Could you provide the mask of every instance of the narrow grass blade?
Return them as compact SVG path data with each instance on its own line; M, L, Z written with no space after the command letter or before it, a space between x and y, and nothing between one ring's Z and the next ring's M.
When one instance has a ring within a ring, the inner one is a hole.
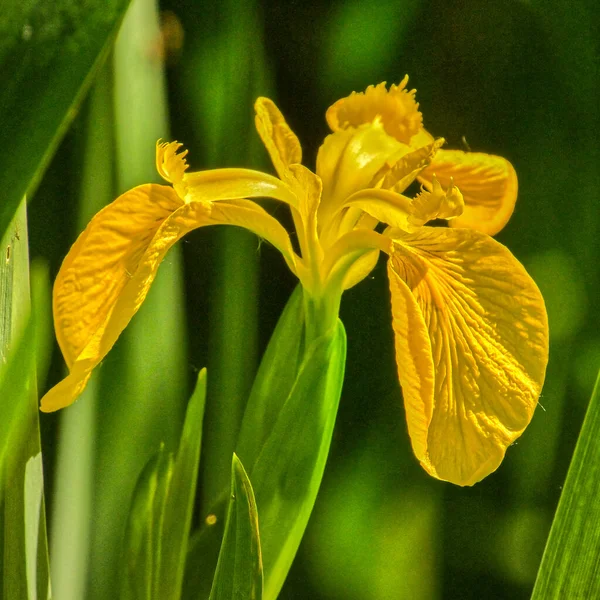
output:
M143 598L147 600L178 600L180 596L193 509L199 463L206 392L206 370L201 370L195 390L189 403L178 451L175 458L162 446L158 453L151 459L138 480L129 516L123 558L120 597L124 600Z
M263 574L259 530L259 522L255 497L250 480L239 458L234 453L232 463L231 492L225 532L209 600L261 600L263 596Z
M105 56L129 1L127 0L90 0L83 3L77 0L33 1L8 0L2 3L2 17L0 21L0 80L4 83L0 88L0 147L11 149L5 155L0 176L0 187L3 191L3 199L0 208L0 236L4 233L21 199L26 193L31 194L66 129L76 113L75 109L92 80L93 75Z
M532 596L532 600L547 600L567 598L600 598L600 501L600 446L598 442L600 435L600 375L597 380L573 457L543 557Z
M37 402L35 344L35 322L29 318L30 304L28 241L25 200L24 199L0 244L2 255L0 262L0 543L0 598L10 600L18 598L26 600L45 599L49 596L49 571L44 500L44 491Z

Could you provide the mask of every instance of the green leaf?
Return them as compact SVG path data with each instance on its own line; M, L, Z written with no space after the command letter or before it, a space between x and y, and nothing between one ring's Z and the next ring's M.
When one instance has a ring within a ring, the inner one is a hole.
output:
M40 445L36 382L35 337L36 322L29 318L30 301L26 211L24 200L0 244L2 255L0 262L0 574L0 598L11 600L15 598L30 600L49 597L49 571L43 486L42 460Z
M600 488L600 446L598 442L600 435L600 378L599 374L577 444L552 526L532 596L533 600L568 598L600 598L600 580L598 569L600 562Z
M315 501L327 459L343 381L346 347L345 331L340 321L330 335L317 338L308 348L304 349L302 292L300 288L290 299L267 349L247 407L245 421L238 445L240 458L247 465L260 511L261 537L265 584L264 597L271 600L277 596L295 556ZM212 507L211 513L216 519L216 525L203 527L193 538L186 568L185 597L207 597L202 592L213 567L219 542L219 526L226 500L226 494ZM259 442L248 439L255 433Z
M0 78L3 83L0 89L0 146L6 150L0 175L0 188L3 192L3 199L0 209L0 236L5 231L23 195L32 193L62 136L76 113L76 108L92 80L93 74L105 56L127 6L129 0L89 0L84 3L77 0L31 1L9 0L3 3L0 24Z
M206 370L201 370L196 387L189 404L176 459L162 447L142 471L135 490L127 526L121 578L121 599L178 600L180 596L195 494L200 454L206 391Z
M254 464L273 427L298 375L300 365L302 361L303 323L303 302L302 289L299 285L290 298L279 320L262 360L247 403L237 446L237 453L248 466ZM224 526L228 504L229 490L225 488L210 508L204 524L192 537L184 582L184 598L208 598L212 577L218 557L224 530Z
M231 493L225 531L212 588L209 600L261 600L263 592L263 574L259 532L259 522L255 498L251 483L241 462L234 452L232 463Z
M254 464L277 419L285 401L288 397L296 379L303 356L303 295L302 287L298 285L288 302L279 320L260 365L246 407L237 444L237 452L243 459L245 464L250 465Z
M312 511L321 482L329 450L343 382L346 352L346 338L343 324L339 321L332 335L319 338L307 349L295 383L274 427L250 473L261 514L261 540L265 577L265 599L272 600L276 598L291 566Z

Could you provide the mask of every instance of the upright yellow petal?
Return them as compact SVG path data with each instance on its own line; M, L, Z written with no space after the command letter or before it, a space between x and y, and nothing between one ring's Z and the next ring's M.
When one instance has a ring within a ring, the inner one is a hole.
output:
M410 144L411 138L422 129L422 115L418 109L418 104L415 99L416 90L407 90L408 75L397 85L392 84L388 90L384 81L376 86L370 86L363 92L358 93L354 92L347 97L337 101L328 109L326 115L327 121L332 131L354 127L373 122L376 118L380 118L387 134L406 144Z
M486 235L472 230L423 227L415 233L396 241L396 251L390 259L389 268L393 299L399 296L400 280L405 281L418 306L429 335L435 380L432 411L427 411L427 396L417 399L418 387L405 384L404 362L413 363L409 339L402 341L398 337L409 336L395 325L399 376L403 388L409 430L422 427L429 420L426 437L411 434L415 453L426 470L435 477L461 485L472 485L496 469L502 461L507 447L519 437L531 419L541 391L548 355L548 325L543 299L537 287L522 266L506 248ZM400 310L395 309L394 320L402 319Z
M517 197L518 185L516 173L510 162L501 157L482 153L465 152L453 150L440 150L427 168L422 171L418 177L425 185L431 186L434 174L444 187L448 186L452 179L464 197L465 207L463 214L449 223L451 227L470 228L492 235L498 233L506 224L512 215Z
M274 102L267 98L262 97L257 99L255 105L256 117L255 121L257 130L272 160L274 167L281 178L285 180L287 176L287 170L291 164L299 164L303 161L301 147L297 137L290 128Z
M187 192L187 187L184 181L185 171L189 168L186 160L187 150L179 151L182 146L180 142L164 142L158 141L156 147L156 166L157 170L163 179L172 184L175 190L181 199L185 199Z
M316 172L323 182L323 198L319 215L332 214L349 195L366 188L372 188L401 157L411 151L410 147L397 141L386 133L380 121L376 120L374 123L335 132L327 137L317 153Z

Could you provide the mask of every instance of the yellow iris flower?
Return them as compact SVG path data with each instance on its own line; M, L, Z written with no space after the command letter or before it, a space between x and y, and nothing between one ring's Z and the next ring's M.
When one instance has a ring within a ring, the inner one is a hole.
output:
M533 280L509 251L490 237L508 222L516 200L518 178L507 160L486 154L443 150L444 139L435 139L424 129L414 90L407 90L407 77L398 85L378 85L335 102L326 113L331 132L319 150L315 174L303 166L300 143L273 102L263 97L256 101L256 125L279 177L248 169L222 169L188 173L184 153L177 142L157 144L156 168L169 185L144 184L129 191L99 212L74 244L60 269L54 288L53 307L57 338L70 372L68 376L42 398L41 410L54 411L72 403L140 306L168 249L191 229L214 224L243 226L276 246L304 288L308 339L326 333L336 322L342 292L368 276L382 251L387 254L398 372L413 451L425 470L435 477L461 485L472 485L499 467L506 449L529 424L540 395L548 356L548 325L543 299ZM298 242L295 248L286 229L253 199L267 196L290 205ZM422 189L413 199L402 194L415 179ZM430 227L428 221L446 219L448 227Z

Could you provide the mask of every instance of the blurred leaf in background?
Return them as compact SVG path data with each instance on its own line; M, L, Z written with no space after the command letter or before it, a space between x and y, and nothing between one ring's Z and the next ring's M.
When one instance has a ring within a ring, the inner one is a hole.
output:
M207 338L207 364L209 372L205 443L202 471L201 504L206 510L225 488L229 487L232 456L247 398L257 366L259 260L263 254L260 242L253 233L238 228L221 227L189 236L190 246L186 248L188 268L193 278L189 286L188 307L192 316L190 326L198 333L192 341L192 353L197 352L202 338ZM264 56L262 28L259 7L254 1L228 0L224 2L183 2L178 5L187 41L180 63L174 71L179 109L173 113L177 138L202 162L193 164L191 168L258 167L265 163L265 154L254 128L253 103L258 95L270 93L270 72ZM198 284L198 271L203 268L208 271L206 285L210 286L210 294Z
M0 210L0 232L4 232L15 212L18 204L27 192L31 196L63 135L75 115L76 107L91 83L95 72L106 56L128 4L128 0L91 0L83 4L73 0L58 0L52 3L36 0L29 2L9 0L3 5L0 23L0 111L2 147L12 149L6 155L0 179L0 184L4 197Z

